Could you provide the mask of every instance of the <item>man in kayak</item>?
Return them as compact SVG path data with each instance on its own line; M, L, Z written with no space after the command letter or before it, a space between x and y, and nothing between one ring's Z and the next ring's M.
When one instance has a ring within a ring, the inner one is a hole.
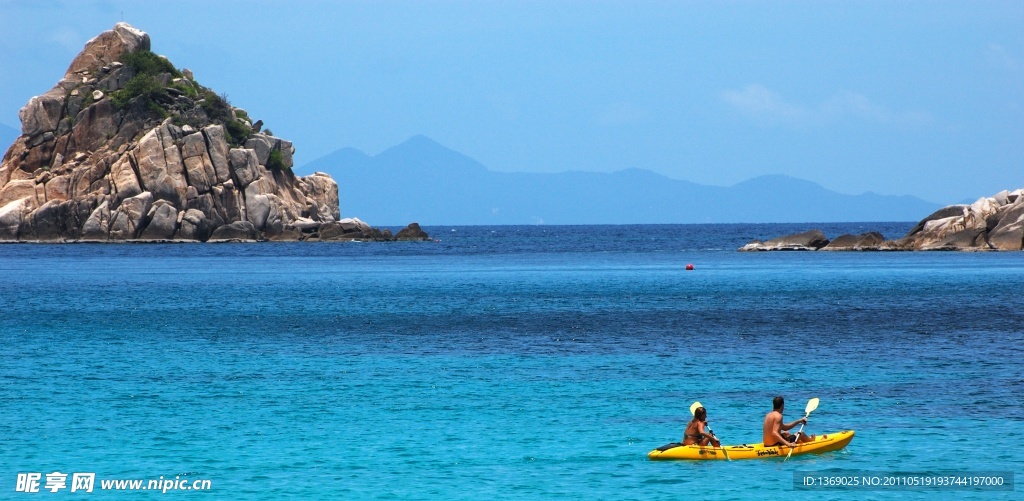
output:
M768 447L782 445L793 447L798 443L810 442L814 439L801 432L799 437L785 432L800 424L805 424L807 421L806 416L787 424L783 422L784 400L782 396L778 396L773 399L773 410L765 416L763 427L763 444Z

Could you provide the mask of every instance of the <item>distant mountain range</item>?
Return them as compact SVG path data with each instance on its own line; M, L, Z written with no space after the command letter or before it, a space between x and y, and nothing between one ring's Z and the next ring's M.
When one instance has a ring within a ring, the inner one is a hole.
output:
M21 130L2 123L0 123L0 148L5 152L21 134ZM1 157L3 153L0 153Z
M809 181L778 175L761 176L729 187L710 186L672 179L653 172L636 168L609 173L570 171L558 173L511 173L491 171L477 161L445 147L424 136L416 136L373 157L353 148L344 148L296 169L297 173L326 172L338 182L342 216L359 218L377 226L402 225L415 221L425 225L711 223L858 222L889 221L917 221L941 207L912 196L885 196L872 193L857 195L840 194Z

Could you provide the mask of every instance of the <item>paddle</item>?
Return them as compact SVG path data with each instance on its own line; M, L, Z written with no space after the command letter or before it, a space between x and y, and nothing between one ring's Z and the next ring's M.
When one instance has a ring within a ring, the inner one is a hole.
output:
M732 461L727 452L724 446L721 446L721 442L710 427L711 426L707 426L707 429L710 435L719 441L720 447L728 461ZM690 407L691 415L694 415L697 409L704 406L698 401L695 401Z
M805 409L805 418L809 417L809 414L815 410L818 406L819 402L819 398L816 397L809 400ZM794 439L798 441L804 427L805 423L802 423ZM785 461L788 461L792 454L795 447L791 447Z

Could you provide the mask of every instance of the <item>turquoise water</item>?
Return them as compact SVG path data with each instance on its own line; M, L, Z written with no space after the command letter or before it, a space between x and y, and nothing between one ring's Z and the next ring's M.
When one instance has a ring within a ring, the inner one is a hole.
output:
M0 339L6 350L0 366L0 497L25 498L16 488L18 472L95 472L98 479L209 479L210 492L174 492L171 496L225 499L448 499L521 498L672 499L697 495L708 499L799 498L918 498L1013 499L1021 491L794 491L794 472L868 471L875 474L957 472L1022 472L1024 369L1024 254L884 253L736 253L748 238L781 235L787 226L637 226L633 227L489 227L427 228L441 242L426 244L98 245L10 245L0 247ZM787 419L797 419L809 397L822 399L806 430L815 434L855 428L857 436L846 450L788 461L650 462L647 451L680 438L693 400L706 405L712 426L726 443L759 442L761 421L776 394L787 396ZM106 491L87 495L102 498L161 494Z

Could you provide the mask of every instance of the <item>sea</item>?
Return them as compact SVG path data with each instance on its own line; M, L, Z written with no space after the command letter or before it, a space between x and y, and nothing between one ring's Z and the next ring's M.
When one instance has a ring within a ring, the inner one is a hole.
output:
M235 499L736 499L1023 499L1024 457L1024 252L736 252L746 242L817 228L830 237L873 230L898 239L914 225L906 223L564 226L425 226L433 242L200 244L11 244L0 248L0 499L112 498ZM802 418L809 398L821 399L804 430L815 435L853 429L857 435L845 449L824 454L740 461L650 461L648 451L681 439L693 401L706 406L710 425L725 444L760 443L762 421L776 395L786 397L786 421Z

